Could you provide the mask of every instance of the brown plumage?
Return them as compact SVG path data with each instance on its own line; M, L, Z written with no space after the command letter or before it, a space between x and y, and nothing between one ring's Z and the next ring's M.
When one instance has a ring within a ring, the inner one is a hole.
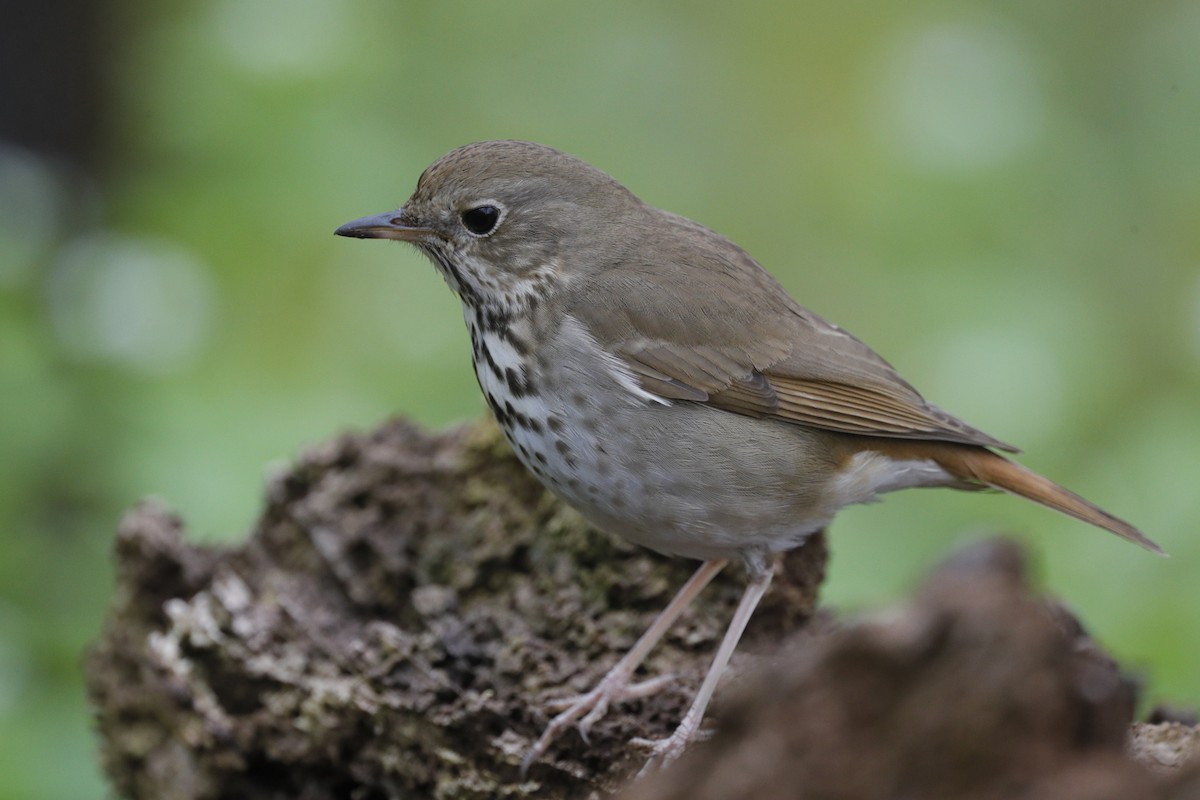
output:
M1114 533L1156 553L1164 552L1138 529L1061 486L987 449L1020 450L975 428L926 401L888 362L852 335L796 303L754 260L729 240L673 214L651 209L662 221L647 234L666 245L653 251L671 260L676 270L649 269L646 265L627 263L596 273L570 287L566 308L585 322L601 344L621 356L646 391L665 398L702 403L746 416L765 417L866 437L851 445L871 448L898 460L931 459L966 484L1007 491ZM597 305L595 297L614 297L619 303ZM667 236L673 227L685 229L689 236ZM667 284L664 276L678 280L677 288Z
M1089 501L1042 476L993 452L979 448L935 445L930 448L929 456L951 473L965 480L1018 495L1111 532L1158 554L1164 554L1162 549L1131 524L1110 514Z
M565 153L527 142L485 142L458 148L430 166L401 210L346 223L337 234L411 242L427 255L463 302L479 385L519 458L542 482L601 528L657 550L705 561L655 624L591 693L569 700L527 754L526 767L547 751L553 739L573 724L586 732L611 703L646 691L632 684L634 670L670 624L729 558L741 558L749 568L750 582L709 673L676 733L656 747L662 760L677 755L698 726L709 698L746 622L768 585L776 557L825 527L842 507L907 487L996 488L1016 494L1105 529L1156 552L1161 550L1131 525L993 451L1014 449L929 403L869 346L797 303L744 249L701 225L647 205L610 177Z

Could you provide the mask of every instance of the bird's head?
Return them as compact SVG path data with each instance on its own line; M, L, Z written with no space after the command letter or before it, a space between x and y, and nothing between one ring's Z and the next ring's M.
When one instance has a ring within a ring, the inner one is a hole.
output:
M391 239L409 242L429 256L455 292L468 304L489 303L520 304L532 294L552 292L555 284L583 270L599 268L621 257L645 205L623 186L603 172L570 155L542 145L518 141L488 141L458 147L432 164L421 176L411 197L397 211L356 219L336 229L336 234L350 237Z

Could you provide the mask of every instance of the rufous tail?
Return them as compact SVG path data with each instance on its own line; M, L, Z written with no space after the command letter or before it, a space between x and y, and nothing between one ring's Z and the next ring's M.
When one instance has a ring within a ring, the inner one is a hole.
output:
M1161 548L1132 525L1108 513L1085 499L1042 476L1004 457L983 448L949 446L939 448L933 458L942 467L957 477L1015 494L1104 529L1160 555L1166 555Z

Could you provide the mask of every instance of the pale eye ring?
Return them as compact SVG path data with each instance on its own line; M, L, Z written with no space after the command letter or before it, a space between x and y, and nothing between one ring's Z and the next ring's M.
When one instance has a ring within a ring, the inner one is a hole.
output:
M489 235L495 230L499 223L502 215L501 208L491 203L483 203L462 211L460 217L463 225L470 234L481 237Z

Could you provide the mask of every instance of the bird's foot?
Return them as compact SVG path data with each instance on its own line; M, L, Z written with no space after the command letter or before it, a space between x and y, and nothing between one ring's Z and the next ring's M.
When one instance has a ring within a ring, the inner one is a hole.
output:
M612 704L631 699L646 697L659 692L674 680L674 676L669 674L636 683L630 683L630 677L624 669L614 668L588 693L552 701L547 705L551 710L559 712L549 723L541 735L522 760L521 773L525 774L534 762L540 758L560 735L572 726L577 729L585 743L594 724L603 718Z
M661 739L649 739L638 737L630 740L630 744L649 751L649 757L638 774L639 778L655 772L667 766L682 754L690 742L707 740L711 735L711 730L700 730L696 727L685 723L676 728L671 736Z

